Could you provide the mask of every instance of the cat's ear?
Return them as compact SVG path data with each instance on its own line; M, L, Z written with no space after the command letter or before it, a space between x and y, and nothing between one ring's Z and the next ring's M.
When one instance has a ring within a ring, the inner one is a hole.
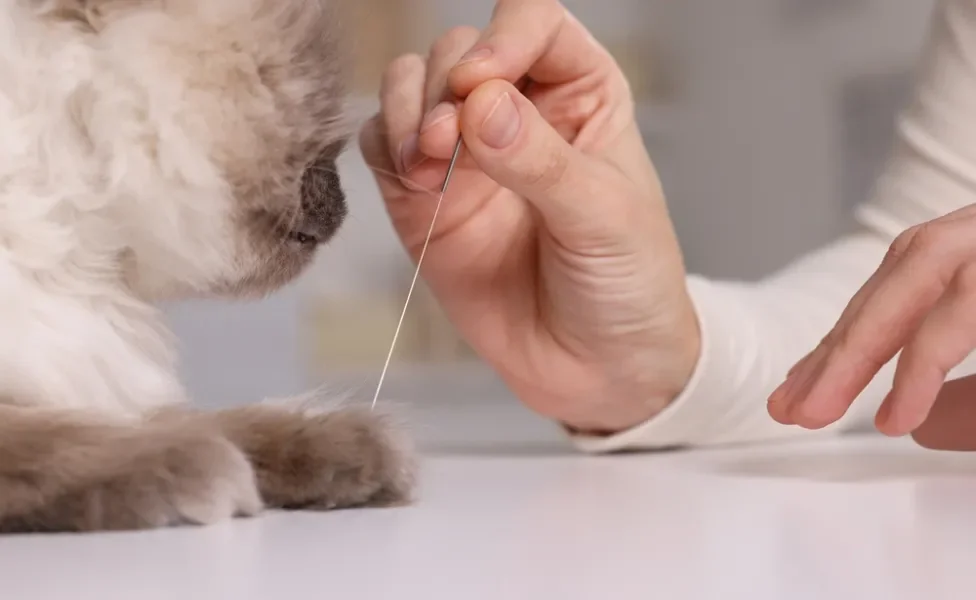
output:
M101 31L112 18L126 11L142 7L154 5L161 5L162 0L50 0L46 3L50 8L50 14L64 20L74 22L86 28L96 32Z

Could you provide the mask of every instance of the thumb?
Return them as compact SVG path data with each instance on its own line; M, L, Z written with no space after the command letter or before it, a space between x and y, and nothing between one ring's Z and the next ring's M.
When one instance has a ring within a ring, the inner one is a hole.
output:
M461 133L467 150L474 162L492 179L502 186L522 196L539 212L552 234L592 231L595 224L606 223L608 207L597 199L616 196L610 189L617 181L610 172L572 146L543 118L534 105L511 84L502 80L493 80L480 85L465 98L460 117Z

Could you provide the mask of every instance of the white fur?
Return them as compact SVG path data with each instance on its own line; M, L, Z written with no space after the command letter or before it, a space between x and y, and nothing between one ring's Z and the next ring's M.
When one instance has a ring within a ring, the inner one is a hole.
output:
M230 232L231 194L212 159L211 123L206 120L222 110L216 97L202 98L186 85L188 73L203 77L200 35L209 40L213 31L191 27L157 11L131 15L124 27L108 27L97 36L42 18L41 1L0 0L0 401L42 406L96 409L127 416L185 399L176 373L171 341L151 300L172 285L201 286L219 277L233 277L249 269L247 249ZM231 0L207 3L215 10L239 4Z

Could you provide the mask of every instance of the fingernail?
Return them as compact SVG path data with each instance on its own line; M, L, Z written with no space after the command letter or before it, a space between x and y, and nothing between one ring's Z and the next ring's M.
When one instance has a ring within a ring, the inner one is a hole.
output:
M483 123L480 132L480 138L487 145L496 149L501 149L506 147L514 141L520 129L521 118L510 94L506 93L499 98Z
M420 129L421 133L442 122L455 116L456 114L456 109L453 103L443 102L433 108L426 116L423 121Z
M457 65L480 60L483 60L492 56L493 52L490 47L483 47L479 48L475 47L468 51L457 63Z
M417 166L423 160L423 156L419 150L418 139L418 135L412 133L408 138L401 143L400 150L400 159L402 172L407 173Z

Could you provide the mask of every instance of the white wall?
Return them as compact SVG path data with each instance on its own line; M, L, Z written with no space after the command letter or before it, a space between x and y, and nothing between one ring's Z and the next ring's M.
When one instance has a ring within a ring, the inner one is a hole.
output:
M817 3L822 0L681 0L685 11L678 25L683 35L676 35L686 77L680 107L683 117L673 139L674 169L668 181L669 198L691 268L715 276L753 276L763 274L836 234L848 222L851 205L862 200L866 184L886 151L891 118L905 96L887 91L888 73L897 77L910 74L924 37L932 0L875 0L832 2L808 20L793 23L789 16L789 5ZM845 119L845 83L863 77L880 78L879 96L870 99L869 119ZM859 141L856 156L848 152L851 138Z

